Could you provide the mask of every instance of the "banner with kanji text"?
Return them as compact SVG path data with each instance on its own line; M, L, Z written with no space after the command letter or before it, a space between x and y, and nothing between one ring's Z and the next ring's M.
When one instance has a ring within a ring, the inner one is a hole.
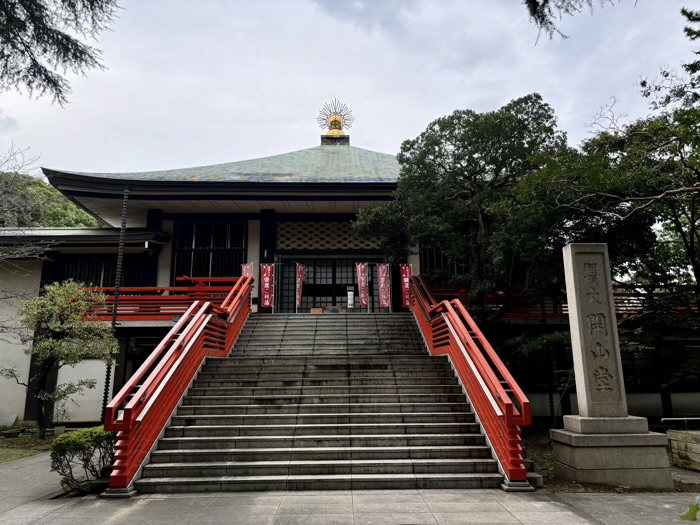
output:
M244 263L246 264L241 264L241 273L242 277L253 277L253 263Z
M274 264L260 264L261 282L261 307L265 308L274 307Z
M410 282L412 275L412 269L411 265L401 265L400 267L402 287L402 305L405 307L410 307L411 303L411 299Z
M362 306L369 306L368 274L368 263L356 263L357 278L359 299Z
M391 302L390 289L389 268L389 264L378 264L377 267L379 295L379 300L380 308L389 308Z
M303 287L305 276L305 265L297 263L296 282L296 304L297 308L301 308L302 305Z

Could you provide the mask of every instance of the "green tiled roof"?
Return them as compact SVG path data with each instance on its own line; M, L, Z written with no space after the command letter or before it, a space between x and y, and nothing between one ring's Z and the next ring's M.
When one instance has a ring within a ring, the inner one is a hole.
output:
M174 182L252 182L317 183L390 182L395 182L399 174L399 165L395 156L346 145L323 145L316 147L268 157L207 166L149 172L117 173L85 173L50 170L59 173L78 175L107 179Z

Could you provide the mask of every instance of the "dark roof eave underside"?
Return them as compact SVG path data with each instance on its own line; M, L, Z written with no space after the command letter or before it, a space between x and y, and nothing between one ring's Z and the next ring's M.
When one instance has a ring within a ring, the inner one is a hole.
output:
M68 243L74 245L88 246L93 244L112 243L119 243L119 230L115 231L110 227L107 232L103 234L86 236L78 234L73 235L69 234L56 235L34 234L29 230L20 235L0 235L0 244L24 244L34 242L41 242L56 245L62 245ZM125 239L125 243L129 244L138 243L142 243L146 241L157 243L162 243L166 242L171 238L169 233L158 231L150 231L142 230L140 231L127 231Z

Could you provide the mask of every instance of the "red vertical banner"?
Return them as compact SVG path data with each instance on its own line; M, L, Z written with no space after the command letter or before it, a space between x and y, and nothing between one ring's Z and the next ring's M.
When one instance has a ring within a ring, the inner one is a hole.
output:
M368 263L356 263L357 278L358 284L358 290L360 302L361 306L369 306L368 274Z
M261 302L261 307L266 308L274 306L274 264L260 264L261 278L261 291L262 295Z
M242 277L253 277L253 264L251 263L241 264L241 273Z
M377 264L379 296L379 302L380 308L389 308L391 300L390 291L389 268L389 264Z
M400 268L401 273L402 289L402 303L404 307L410 307L411 303L410 280L412 276L412 267L409 265L401 265Z
M302 305L303 287L305 276L305 265L297 263L296 282L296 307L301 309Z

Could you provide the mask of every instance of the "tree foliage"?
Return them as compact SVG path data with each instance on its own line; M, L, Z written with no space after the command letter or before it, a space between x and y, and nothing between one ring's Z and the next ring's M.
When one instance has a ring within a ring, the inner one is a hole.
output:
M98 221L64 197L60 192L42 180L19 173L0 173L0 226L5 227L25 228L30 227L99 227Z
M62 476L61 485L64 490L77 492L81 494L90 493L94 481L101 478L103 469L113 463L116 443L116 433L106 431L101 427L94 427L63 434L57 437L51 444L51 470Z
M576 15L586 9L592 10L596 4L602 6L607 3L614 3L610 0L599 0L597 3L592 0L523 0L531 19L540 30L545 32L550 38L556 34L564 36L557 27L556 21L564 16Z
M488 251L492 233L501 220L500 209L510 201L514 187L520 179L539 167L531 161L539 154L552 153L564 147L567 138L557 129L554 111L538 94L532 94L512 101L496 111L481 113L470 110L460 110L432 122L419 137L403 142L398 158L401 170L394 201L382 207L362 211L359 215L357 227L360 233L378 235L390 256L396 260L404 259L410 246L417 245L439 247L452 260L466 265L465 278L472 290L488 286L491 273Z
M523 0L532 21L542 30L546 32L550 36L558 32L555 20L563 14L571 15L576 14L585 6L592 7L592 0Z
M44 410L47 402L56 403L84 390L94 388L96 383L95 379L82 379L78 381L64 383L52 389L49 378L64 366L73 367L86 359L98 359L111 366L117 348L117 341L107 324L91 321L87 316L93 307L104 302L105 295L84 288L84 284L69 280L46 286L43 294L24 303L21 310L21 323L20 338L23 343L29 345L24 353L33 358L37 371L26 380L20 376L17 368L0 368L0 376L13 380L32 391L36 401L41 437L45 436L46 420Z
M0 227L8 227L21 229L29 227L99 227L98 221L77 207L50 185L40 179L27 175L26 172L36 159L27 157L26 151L12 146L0 159Z
M31 94L43 95L48 94L61 105L66 104L71 87L64 75L69 71L84 75L87 71L102 68L99 51L84 41L95 38L113 22L118 6L116 0L0 0L0 90L25 89Z

